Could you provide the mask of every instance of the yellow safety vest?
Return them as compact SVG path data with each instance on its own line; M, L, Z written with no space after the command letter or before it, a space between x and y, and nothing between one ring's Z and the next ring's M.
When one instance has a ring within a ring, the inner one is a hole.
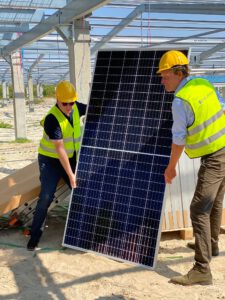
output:
M186 140L185 151L190 158L194 158L203 156L214 152L225 147L225 116L223 112L222 108L217 96L214 88L207 80L200 78L195 78L187 82L175 95L178 98L189 103L193 111L194 115L194 121L192 125L187 128L187 133Z
M66 151L69 158L73 157L75 151L77 156L80 148L81 133L80 132L80 119L78 109L76 105L76 103L73 108L73 127L68 120L56 105L52 107L44 118L42 119L41 124L44 128L44 122L47 115L52 114L55 116L59 123L62 133L64 145ZM51 141L45 131L44 130L43 135L43 136L40 142L40 147L39 145L38 153L49 157L55 158L59 158L57 153L55 147L54 143Z

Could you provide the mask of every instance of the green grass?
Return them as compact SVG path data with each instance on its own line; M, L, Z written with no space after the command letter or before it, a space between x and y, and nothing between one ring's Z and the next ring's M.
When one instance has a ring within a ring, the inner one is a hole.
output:
M27 100L26 98L26 105L30 105L29 104L32 106L33 105L41 104L45 102L43 97L42 99L40 98L35 98L34 97L33 102L30 103L28 98Z
M16 143L27 143L31 142L31 140L24 138L18 138L13 142Z
M39 104L44 103L44 99L42 98L43 99L39 98L34 98L34 104Z
M5 122L0 122L0 128L12 128L12 125L11 124L3 123Z

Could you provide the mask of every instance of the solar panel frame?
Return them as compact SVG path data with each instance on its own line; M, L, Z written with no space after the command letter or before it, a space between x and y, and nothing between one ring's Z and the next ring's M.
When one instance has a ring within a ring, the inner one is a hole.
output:
M128 262L132 264L137 265L148 268L149 269L154 269L156 264L158 248L159 248L159 244L161 235L161 230L162 216L164 209L165 202L163 199L162 203L162 207L160 213L160 218L158 215L156 220L159 221L157 228L158 228L157 233L157 238L155 242L155 252L152 262L151 260L151 265L147 265L146 263L141 263L135 262L129 259L126 259L115 256L109 255L107 253L103 253L100 251L94 251L90 249L84 248L79 246L75 246L67 243L65 240L67 236L67 229L73 204L72 205L73 199L73 194L71 194L71 196L69 208L69 212L67 218L64 235L63 240L63 246L65 246L74 249L97 254L112 258L119 261ZM106 72L107 76L111 76L113 79L113 83L111 83L105 82L106 85L103 90L107 93L107 98L103 98L105 99L103 100L108 99L109 102L113 97L114 96L112 92L114 88L113 85L114 85L118 84L119 80L119 75L118 77L119 71L119 62L115 62L117 63L114 66L113 73L111 72L112 73ZM94 97L102 97L99 92L97 93L96 94L94 89L96 83L95 78L95 74L101 81L101 77L104 81L106 79L101 74L99 75L97 74L98 68L101 69L101 72L105 72L106 70L104 66L97 66L98 59L97 57L96 62L95 71L93 79L91 92L87 109L89 115L90 109L91 111L90 106L91 96ZM118 53L119 52L134 53L135 51L139 53L143 53L143 55L148 55L147 53L151 50L147 49L119 49L113 50L114 49L109 49L107 50L101 50L97 53L106 53L111 52L111 53L115 51ZM112 151L108 149L113 149L114 153L116 148L114 147L107 147L107 142L103 142L100 146L98 144L98 148L102 148L103 149L98 149L101 153L101 155L105 151ZM76 174L77 176L78 168L82 163L80 160L80 156L84 160L86 159L86 155L88 151L83 155L82 151L84 151L84 147L89 148L82 144L81 151L80 151L78 163L76 169ZM96 198L99 196L98 189L100 189L100 185L96 184L96 182L101 182L102 179L104 175L104 172L103 175L99 174L95 175L96 176L95 180L96 180L95 184L96 194ZM124 97L127 97L127 103L126 101L122 104L125 106L124 108L122 107L119 109L121 117L117 119L121 122L123 119L123 108L126 114L126 105L126 104L130 103L130 99L124 93ZM128 80L128 76L123 84L126 91L128 89L132 86L133 88L134 82L130 82L130 80L134 80L133 77ZM149 75L147 71L148 68L142 68L141 72L142 80L144 75L145 77L146 75L146 83L148 82L148 79ZM106 141L113 141L109 137L107 133L108 132L104 133L95 129L92 129L93 133L94 132L100 133L103 137L105 133L105 136ZM112 118L106 117L108 118L103 118L103 121L108 121L107 126L108 130L110 131L110 127L112 123ZM127 154L129 156L130 153L134 154L136 152L131 149L123 149L123 155ZM113 145L117 145L121 146L123 136L121 135L121 141L115 141ZM160 58L163 53L167 51L168 50L152 50L151 52L161 51L160 52ZM86 122L84 130L84 134L81 141L85 141L84 137L86 129L88 123ZM86 215L86 219L87 218L91 219L88 221L91 222L94 220L91 217ZM115 156L117 156L120 150L116 150L117 154L110 154ZM123 193L129 193L129 191L125 189L124 189ZM145 90L146 88L150 89L149 84L146 84L147 88L144 86ZM99 227L95 226L94 230L97 231ZM106 215L104 219L105 220L107 220L109 216ZM113 135L114 131L111 131L109 135ZM165 157L162 152L159 156ZM137 75L135 79L135 80L139 80ZM117 138L120 137L120 136L117 132ZM103 108L101 107L96 109L100 110ZM128 130L128 126L126 124L126 130ZM93 144L95 151L97 152L96 148ZM75 225L79 227L79 224L78 223ZM123 125L123 123L118 126L119 127ZM88 199L87 195L89 194L86 194L86 199ZM100 123L96 126L100 126L101 123ZM143 92L143 89L140 91L138 92ZM149 113L150 115L149 117L151 118L151 113ZM142 126L142 131L144 128L144 126ZM92 236L93 235L93 231L91 231ZM129 255L131 256L134 254L132 253ZM126 72L130 71L131 70L126 70ZM115 105L113 108L116 110ZM163 92L163 95L165 95L165 92ZM140 105L140 102L138 102L138 105ZM98 112L100 116L100 111L98 111ZM139 120L140 119L135 120L138 122ZM97 135L95 139L96 141L97 139ZM93 145L89 145L90 148ZM154 174L151 171L150 174ZM117 179L120 177L114 177ZM107 213L103 211L102 211L102 213ZM135 255L139 255L136 253L135 251ZM90 136L89 138L89 143L90 141ZM126 195L123 196L123 200L125 196ZM118 205L114 203L113 205ZM169 159L169 156L166 157ZM141 181L138 183L141 184ZM137 210L137 207L134 209ZM153 72L153 68L151 68L152 70ZM105 109L107 110L107 106ZM137 107L136 112L138 108L139 107ZM159 119L160 123L161 119ZM100 160L99 158L99 162L101 162ZM108 186L110 188L109 183ZM142 210L140 210L139 215L141 211ZM129 224L130 226L133 224ZM132 68L133 66L129 67ZM125 113L124 118L126 115ZM89 130L91 130L90 127ZM146 136L148 136L147 133ZM109 178L106 179L109 180ZM126 224L128 224L127 221ZM108 68L109 70L109 65ZM152 73L151 76L152 78ZM172 100L172 95L171 98ZM146 103L148 102L147 100ZM83 168L85 167L84 165ZM160 191L160 186L159 189ZM143 194L144 196L144 191ZM92 196L93 198L93 193ZM103 216L102 219L103 221ZM76 224L76 219L75 222ZM88 232L87 235L88 237ZM118 243L119 245L119 240Z

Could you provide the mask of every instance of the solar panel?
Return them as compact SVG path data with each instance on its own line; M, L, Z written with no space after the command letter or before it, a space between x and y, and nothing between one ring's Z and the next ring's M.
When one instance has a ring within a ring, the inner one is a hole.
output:
M71 199L64 236L63 245L72 248L87 251L93 251L116 259L130 262L150 268L154 268L157 256L165 186L163 174L169 160L171 141L171 128L172 124L171 109L172 95L164 92L160 77L156 74L160 58L165 51L131 50L108 50L98 52L83 139L76 172L78 188L74 189Z

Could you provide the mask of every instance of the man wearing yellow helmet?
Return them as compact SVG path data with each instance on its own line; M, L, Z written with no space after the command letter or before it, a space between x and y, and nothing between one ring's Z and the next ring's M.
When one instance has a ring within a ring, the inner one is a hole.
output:
M224 102L220 103L218 96L213 86L206 80L202 78L189 77L188 60L186 56L180 51L172 50L165 53L160 60L158 73L161 75L161 82L164 86L167 92L174 92L174 99L172 105L173 122L172 131L173 140L172 144L170 160L164 174L166 183L170 184L176 175L176 166L184 149L187 155L191 158L201 157L201 165L198 174L198 179L196 189L190 207L190 212L195 240L195 244L191 244L195 250L195 262L194 266L186 275L173 277L170 282L183 285L200 284L212 284L212 277L209 264L212 256L219 256L218 239L221 222L223 200L225 191L225 118L223 110Z
M42 234L42 229L47 213L48 208L53 201L58 182L62 177L71 188L76 188L75 174L74 176L77 155L80 147L80 116L85 115L86 105L77 102L77 95L73 85L68 81L61 81L56 88L56 103L49 111L46 116L42 119L41 124L43 127L43 134L38 151L38 159L40 174L41 189L31 228L31 236L26 248L31 251L36 248Z

